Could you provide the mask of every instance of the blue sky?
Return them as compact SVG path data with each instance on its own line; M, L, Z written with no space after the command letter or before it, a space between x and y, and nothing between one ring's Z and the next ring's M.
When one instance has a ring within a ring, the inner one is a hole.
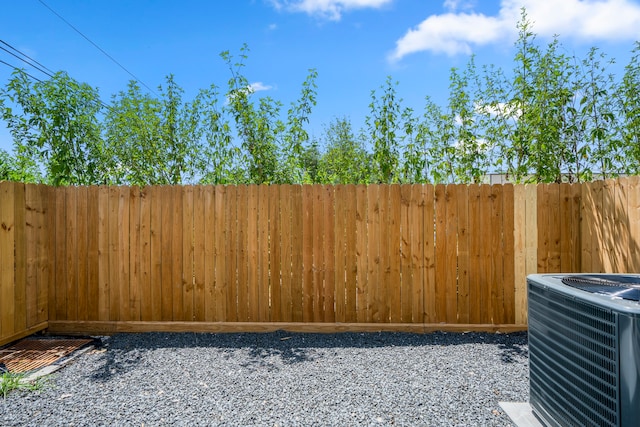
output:
M216 1L194 0L42 0L147 85L155 90L171 72L190 98L200 89L214 83L224 88L230 74L218 54L226 49L236 54L245 42L251 48L244 73L261 95L271 96L287 105L298 97L301 85L311 67L318 70L318 104L315 108L310 126L312 134L320 135L323 127L335 117L348 116L356 129L363 126L372 90L379 88L389 75L399 82L398 92L405 104L421 112L427 94L440 104L446 103L450 67L464 67L473 52L478 64L495 64L510 70L514 53L515 27L521 7L525 7L542 42L557 33L568 52L582 56L590 46L597 46L619 63L612 71L618 72L628 60L634 41L640 39L640 0L220 0ZM112 94L124 89L132 77L61 20L38 0L3 1L0 17L0 38L55 71L64 69L74 78L99 88L103 101L108 102ZM0 60L25 68L36 77L46 77L0 50ZM4 124L0 122L0 149L10 150L13 142ZM5 85L12 70L0 62L0 84Z

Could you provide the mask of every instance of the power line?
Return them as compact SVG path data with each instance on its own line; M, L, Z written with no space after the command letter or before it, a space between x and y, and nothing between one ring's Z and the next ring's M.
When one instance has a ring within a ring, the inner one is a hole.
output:
M38 82L42 83L44 81L30 74L23 69L15 66L11 64L0 59L0 63L7 65L7 66L23 73L32 79ZM104 108L111 111L111 107L98 98L95 102L99 104ZM53 79L54 76L47 73L43 71L24 60L20 58L18 58L32 66L42 72L46 74ZM4 50L8 52L8 51L0 46L0 49ZM48 70L48 67L42 66L44 68ZM21 55L23 53L18 51ZM14 56L18 57L15 54ZM73 90L73 88L69 88Z
M4 44L5 45L11 49L29 60L34 63L48 71L48 73L45 72L41 70L39 70L50 77L52 77L55 72L45 66L36 60L27 55L5 41L1 39L0 38L0 43ZM36 68L38 68L32 65L34 64L28 64ZM24 62L27 62L23 59L20 59ZM1 47L0 48L1 48L6 51L7 50ZM15 56L13 53L9 52L11 54Z
M38 79L39 78L33 76L22 69L4 61L0 59L0 63L4 64L14 69L22 72L26 75L35 80L41 83L42 83L42 80Z
M53 78L53 74L52 74L33 64L21 57L7 49L1 46L0 45L0 50L2 50L8 53L16 58L21 61L27 64L41 72L46 75ZM3 41L1 40L0 40L1 43Z
M136 81L142 85L155 95L158 96L156 92L143 82L131 72L105 51L74 26L68 21L58 13L49 6L42 0L38 0L42 5L48 9L60 19L64 22L70 27L84 38L117 65L136 80Z

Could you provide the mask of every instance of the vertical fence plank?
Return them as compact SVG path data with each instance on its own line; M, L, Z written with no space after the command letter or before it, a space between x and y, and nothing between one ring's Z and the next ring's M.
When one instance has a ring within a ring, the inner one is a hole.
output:
M282 252L281 247L281 237L282 231L280 225L280 204L281 200L280 193L280 186L276 185L271 185L266 188L269 206L268 207L269 224L268 241L268 273L269 295L271 304L269 316L271 321L282 321L282 290L281 273L283 269L281 263ZM291 227L288 224L287 228Z
M130 320L137 321L141 320L141 257L143 249L142 247L141 224L141 194L140 187L133 186L130 187L127 200L129 204L129 228L130 232L129 253L129 282L128 315Z
M503 187L503 230L502 234L503 238L503 277L502 286L504 298L503 307L503 316L499 323L506 324L515 324L515 276L514 255L515 251L514 232L514 186L506 183Z
M302 192L303 217L302 244L303 280L303 314L302 319L306 322L313 322L314 274L314 227L313 220L314 216L313 207L313 187L310 185L302 185Z
M437 321L436 298L436 271L435 226L436 222L435 213L435 187L429 183L423 186L424 226L424 235L422 236L423 250L424 280L425 280L423 296L424 296L424 321L428 323L434 323Z
M346 185L344 194L345 200L343 216L345 223L345 249L346 255L345 262L344 283L345 291L344 295L345 301L345 322L357 322L357 301L356 297L357 293L358 262L357 249L357 209L356 186L352 184Z
M537 256L538 234L538 223L537 212L538 198L537 185L530 184L525 186L526 207L527 206L525 216L527 233L525 239L526 257L525 261L526 267L526 274L533 274L539 272Z
M169 186L162 186L159 190L159 195L161 199L161 214L162 228L161 232L162 250L161 249L162 269L161 275L162 281L161 291L162 301L161 320L166 321L172 320L173 314L173 282L173 270L172 272L173 260L172 243L173 237L174 215L174 210L172 207L172 188Z
M599 273L605 272L605 265L606 249L604 245L603 236L607 234L606 229L607 214L604 210L606 205L604 202L604 196L605 190L604 185L604 181L595 181L591 183L592 191L592 205L595 221L592 230L591 238L592 258L591 262L592 272Z
M247 259L246 263L247 271L247 301L248 305L247 320L252 321L257 321L259 317L259 294L258 290L259 268L258 249L259 245L258 216L258 190L256 184L248 185L247 192L247 206L248 218L246 231L247 247Z
M77 288L77 316L78 320L88 320L88 294L89 290L88 275L88 260L89 256L88 237L87 222L88 208L87 204L88 192L88 188L84 186L75 188L77 195Z
M139 292L140 300L140 320L144 321L148 321L152 320L152 293L151 289L152 285L151 278L152 263L151 250L151 203L149 191L149 187L144 187L139 189L140 207L139 205L140 217L140 243L139 241L140 259L139 284L140 288Z
M19 209L24 213L25 234L25 288L24 290L25 300L23 305L24 309L23 315L16 313L16 323L20 320L24 321L23 325L16 326L16 330L23 330L38 323L37 318L38 314L37 309L37 299L40 288L40 284L38 281L38 270L39 264L38 251L39 247L38 240L43 231L41 225L41 221L43 217L42 206L42 200L38 186L30 184L25 184L24 188L25 204L24 209L16 206L15 213L17 218ZM19 307L16 302L16 311ZM1 199L3 204L7 202Z
M199 185L194 187L193 198L193 225L194 247L194 320L200 322L205 321L205 303L206 299L205 276L205 242L207 238L205 227L205 215L209 213L205 211L205 186ZM215 227L220 230L224 230L224 221L222 224ZM222 200L219 207L223 208ZM221 275L225 273L223 267ZM226 258L224 252L222 258ZM224 213L218 211L219 215ZM221 243L224 245L224 238Z
M412 190L413 186L409 184L400 186L400 201L399 205L400 211L400 264L401 286L399 290L400 298L400 321L404 323L412 323L412 311L414 299L414 274L415 270L414 251L413 241L412 237L417 231L410 228L415 224L412 220L412 215L415 214L412 210Z
M485 231L487 227L487 223L482 223L482 210L484 207L484 202L481 198L481 185L473 185L468 187L468 213L469 235L469 266L471 273L469 279L469 300L472 302L469 307L469 322L473 324L482 322L484 309L481 304L482 299L483 281L483 267L482 240L485 236Z
M103 321L109 320L109 314L110 310L109 303L109 282L109 202L109 187L101 186L98 189L98 320ZM53 308L50 303L49 310Z
M629 271L636 272L640 272L640 176L633 176L628 178L628 193L629 233L629 249L630 253L629 258Z
M55 196L55 228L56 232L55 237L56 258L55 269L55 277L54 281L55 291L52 295L54 299L54 309L50 320L65 320L67 312L67 302L66 298L67 290L67 274L66 269L67 265L66 252L65 214L66 210L65 195L65 188L61 187L54 188Z
M425 311L424 306L424 288L426 280L426 273L424 261L424 248L423 241L425 237L424 219L425 203L424 195L425 186L421 184L415 184L411 186L411 197L408 215L408 225L410 232L410 262L412 278L411 301L411 321L414 323L421 323L425 321L424 316Z
M379 310L377 305L379 300L380 276L379 272L380 260L380 246L379 242L380 236L380 207L379 192L382 186L367 186L367 238L368 260L366 296L366 322L374 322L379 321Z
M294 227L294 219L292 211L292 203L293 197L291 185L284 185L279 188L280 214L278 220L278 228L280 232L280 239L279 239L281 255L280 268L281 272L280 311L279 321L288 322L293 321L293 316L294 294L292 291L292 230ZM293 209L299 209L297 206Z
M340 322L346 322L346 316L347 304L346 291L348 286L346 280L346 274L348 267L346 244L346 224L349 220L346 216L347 207L346 190L346 185L336 185L334 198L335 202L334 229L334 278L333 278L335 290L335 321Z
M26 224L25 213L26 215L25 184L21 183L16 183L14 190L14 255L15 259L14 268L15 268L14 275L15 296L14 329L15 333L24 331L26 328L26 318L27 314L26 299L26 257L27 253Z
M37 250L37 285L36 308L37 312L36 323L46 322L49 316L48 303L48 292L50 284L50 278L52 270L52 258L54 258L54 252L51 248L50 244L51 240L50 236L53 230L49 228L49 220L52 210L49 205L50 201L50 187L43 185L35 185L36 196L39 202L39 210L40 214L38 218L36 229L37 236L36 240ZM96 316L97 310L97 303L91 312ZM91 230L97 235L97 226ZM97 282L94 286L96 288Z
M163 223L162 217L163 211L163 194L162 187L157 186L147 187L147 197L149 198L150 212L150 290L151 320L156 321L162 320L162 303L163 299L162 294L163 288L162 267L163 237L162 239Z
M130 271L129 267L130 251L130 237L131 235L129 217L129 187L118 187L118 213L116 218L119 222L118 229L118 245L117 249L118 261L118 277L116 285L120 287L120 291L115 303L119 305L118 316L113 320L130 320L129 316L130 312Z
M537 253L538 271L542 273L546 273L550 271L549 266L550 238L549 224L550 212L550 207L549 184L538 184L537 189L537 210L538 232Z
M183 215L182 204L183 186L171 186L171 204L173 208L173 212L172 231L173 235L171 241L172 266L171 287L171 315L173 320L184 320L183 315L183 254Z
M323 226L324 230L323 250L324 266L323 270L324 276L324 316L323 320L326 322L336 322L336 311L335 306L336 302L335 291L335 240L335 218L336 214L335 209L335 199L333 186L326 185L321 187L324 201L324 222Z
M86 297L87 299L86 320L90 320L94 321L98 320L99 304L99 226L99 187L95 186L91 186L87 188L86 198L87 196L87 220L86 224L87 230L87 293Z
M389 200L390 196L390 185L384 184L380 186L378 193L378 225L379 229L378 234L379 241L378 245L379 249L378 254L379 263L378 264L379 278L375 302L374 317L374 322L389 322L392 299L390 277L390 204Z
M238 228L238 201L237 196L238 190L238 186L226 186L225 203L226 245L228 257L225 261L225 266L227 273L226 277L227 283L227 305L226 318L219 320L234 321L238 321L238 258L237 254Z
M181 279L182 289L182 314L181 319L185 321L192 321L195 319L194 312L195 283L194 282L194 249L195 245L194 238L194 187L190 185L182 187L182 270L182 275Z
M594 231L595 217L593 191L591 183L583 183L580 185L581 189L581 201L580 205L581 217L580 235L581 249L581 256L580 271L588 272L593 271L592 266L593 252L591 235Z
M325 300L324 289L324 253L323 249L324 245L324 221L326 213L325 206L324 193L321 185L313 185L311 188L313 192L313 273L313 314L312 319L316 322L324 322L324 304Z
M209 216L207 224L213 224L211 231L207 233L206 238L212 241L203 245L213 245L213 250L208 261L207 267L212 275L211 279L214 283L215 295L215 319L219 321L226 320L229 309L229 282L225 276L227 269L226 234L228 230L225 230L226 218L225 202L227 198L226 192L228 188L222 184L211 188L214 190L213 201L213 209L206 213ZM235 311L235 303L233 307Z
M445 186L445 227L444 227L446 243L445 250L445 286L443 290L446 299L444 320L449 323L457 323L457 300L458 294L457 290L458 280L458 266L457 262L458 238L457 234L458 230L457 186L453 184Z
M402 220L401 216L402 204L401 189L399 184L393 184L387 187L389 192L387 207L387 221L385 222L388 232L385 275L387 276L386 282L387 288L385 293L387 302L389 300L388 314L385 312L385 321L396 322L401 322L402 318L402 303L403 285L401 274L401 265L402 261L401 250L401 234Z
M259 221L258 226L259 241L258 256L259 273L258 282L258 299L259 307L258 320L262 322L270 321L271 304L270 295L270 287L269 278L270 274L269 267L269 233L270 229L269 206L269 186L262 185L258 187L258 217Z
M74 187L64 187L65 197L65 216L64 220L65 234L66 291L65 295L66 299L66 311L65 320L78 320L77 314L78 312L78 278L77 274L78 262L78 248L77 239L78 235L77 222L77 189Z
M580 272L581 258L581 246L582 242L581 237L581 190L581 184L577 183L571 185L570 195L571 205L571 231L570 233L571 237L569 247L571 254L571 265L567 271L574 272Z
M468 185L462 184L456 186L457 198L457 221L458 225L457 229L458 237L458 284L457 307L457 322L464 324L469 324L469 312L470 306L473 301L469 299L470 254L469 247L469 224L468 201Z
M23 184L14 183L12 182L0 181L0 295L0 338L9 337L15 333L15 260L14 254L15 242L15 195L16 187Z
M356 314L358 322L364 322L368 321L367 306L368 282L368 242L367 227L369 219L367 215L368 199L367 186L361 184L356 186L356 240L356 269Z
M504 212L503 199L503 186L499 185L491 185L491 251L490 253L492 270L491 283L491 291L490 295L492 310L492 314L491 319L494 324L501 322L504 317L504 262L504 242L502 237L504 226L503 216Z
M441 183L435 186L434 196L435 208L435 302L435 322L446 322L447 318L447 289L448 285L447 241L447 206L446 202L447 194L447 187Z
M388 262L388 286L387 293L390 306L388 321L395 322L402 322L402 302L403 288L406 286L410 288L410 284L404 284L401 275L401 265L402 261L401 252L401 221L402 202L400 185L394 184L389 187L388 220L389 227Z
M237 305L238 321L247 321L250 319L249 310L249 296L248 262L249 258L248 247L248 220L249 216L248 203L248 187L240 184L237 188L237 215L238 219L237 226L237 270L238 274L237 287ZM252 241L256 236L251 236Z
M614 246L615 272L622 273L629 272L629 261L630 257L629 244L629 222L628 193L628 178L623 177L615 180L616 191L614 204L615 208L615 222L614 233L611 241Z
M205 321L209 322L222 320L225 316L221 317L221 313L216 312L217 297L216 292L215 270L216 254L215 242L217 241L216 224L215 203L216 197L222 197L220 186L214 187L209 185L204 188L203 198L204 220L204 286L204 309ZM230 228L234 224L227 224L226 231L231 234ZM231 276L229 270L226 275ZM235 310L235 303L232 308Z
M565 224L562 224L562 209L568 209L568 204L563 206L560 200L560 184L549 184L547 188L549 201L548 202L549 209L548 214L549 221L548 230L548 250L547 267L549 272L561 272L561 230Z
M305 320L303 299L304 301L304 277L305 255L304 253L309 242L304 242L305 232L305 201L308 197L303 198L303 189L306 186L296 185L292 185L291 191L291 273L292 322L300 322Z
M526 224L525 216L526 210L525 186L521 184L513 186L513 223L514 255L513 259L514 267L514 318L516 324L523 324L525 320L523 313L527 311L526 302L526 269L525 258Z

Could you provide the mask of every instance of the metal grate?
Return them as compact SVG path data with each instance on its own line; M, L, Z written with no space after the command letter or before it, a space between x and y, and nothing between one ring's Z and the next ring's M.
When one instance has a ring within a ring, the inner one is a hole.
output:
M619 382L618 343L616 337L618 317L611 311L539 286L529 286L529 343L530 365L530 403L537 414L552 425L617 426L621 420L618 404Z
M0 349L0 363L4 364L10 373L21 373L41 368L52 364L61 358L66 356L88 344L93 342L93 339L58 339L26 338L6 348Z

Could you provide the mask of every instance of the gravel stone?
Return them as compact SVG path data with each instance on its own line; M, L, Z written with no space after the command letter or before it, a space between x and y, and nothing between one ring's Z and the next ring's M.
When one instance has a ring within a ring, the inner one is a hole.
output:
M0 401L0 425L5 426L142 426L174 425L179 426L388 426L512 426L510 419L499 406L498 401L528 401L529 379L527 334L447 333L416 334L402 333L359 333L313 334L278 331L273 333L206 334L172 333L120 334L103 338L103 348L84 354L53 375L43 389L35 392L16 391Z

